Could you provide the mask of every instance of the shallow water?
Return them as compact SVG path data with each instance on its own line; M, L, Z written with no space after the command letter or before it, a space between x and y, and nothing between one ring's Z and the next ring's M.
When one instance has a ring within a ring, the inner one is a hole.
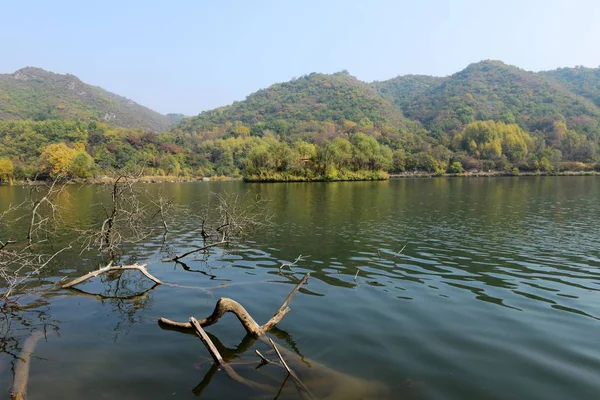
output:
M161 234L126 249L125 261L148 262L150 272L165 282L189 287L160 286L130 300L102 299L69 291L54 291L22 300L38 302L24 314L28 328L13 320L0 354L0 389L7 394L12 380L13 353L32 330L47 327L47 338L38 342L31 365L29 399L194 398L199 392L197 385L204 381L202 398L235 398L260 397L218 371L208 383L212 363L200 341L193 336L161 329L155 321L161 316L181 321L210 314L218 297L226 296L240 301L260 324L269 319L295 284L289 275L312 274L307 286L292 300L291 309L273 336L281 346L342 373L386 385L387 397L417 399L596 399L600 390L600 228L600 180L596 177L513 177L495 178L393 180L382 182L273 184L217 183L167 184L162 187L178 202L199 211L213 192L248 192L269 198L275 225L228 249L213 249L208 258L187 261L187 267L159 261L168 251L182 250L199 243L198 221L183 216L174 224L165 244ZM285 378L283 372L269 366L254 370L258 362L253 349L267 350L266 344L244 341L244 331L233 315L206 329L227 349L221 348L240 374L277 385ZM103 197L97 187L70 188L70 199L64 204L71 224L84 225L100 216L92 206ZM97 258L79 259L73 252L36 283L42 288L65 276L74 277L97 267ZM0 208L23 198L28 192L23 188L0 187ZM127 272L119 283L133 295L152 286ZM96 280L80 287L91 293L109 293L116 283ZM280 274L279 266L302 254L311 257ZM0 321L0 332L7 332L6 319ZM159 191L159 185L148 185L150 191Z

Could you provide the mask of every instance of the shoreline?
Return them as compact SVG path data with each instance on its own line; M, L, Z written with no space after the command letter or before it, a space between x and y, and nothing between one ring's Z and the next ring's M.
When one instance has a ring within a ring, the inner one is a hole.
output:
M554 173L523 171L517 174L507 171L492 170L490 171L467 171L463 173L451 173L437 174L432 172L422 171L405 172L401 173L391 174L387 178L373 179L339 179L335 180L319 179L289 179L285 180L267 179L263 180L255 179L246 179L242 177L214 176L216 177L187 177L165 176L144 176L137 179L139 183L185 183L210 182L243 181L249 183L300 183L304 182L308 183L313 182L355 182L382 181L394 179L427 178L447 177L458 178L485 177L508 177L531 176L600 176L600 171L591 170L589 171L563 171ZM106 176L86 179L76 179L67 183L72 184L90 184L95 185L108 184L114 182L114 178ZM42 185L49 181L15 181L11 185L6 182L0 182L0 186L27 186Z
M462 177L466 178L473 177L508 177L531 176L600 176L600 171L591 170L589 171L564 171L551 173L542 171L521 171L515 174L509 171L490 170L492 171L467 171L463 173L449 173L439 174L423 171L407 172L396 174L390 174L390 179L422 178L447 177Z

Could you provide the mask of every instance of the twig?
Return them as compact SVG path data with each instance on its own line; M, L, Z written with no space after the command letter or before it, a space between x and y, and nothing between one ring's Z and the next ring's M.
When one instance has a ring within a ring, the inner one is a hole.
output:
M401 254L406 247L406 245L404 245L401 250L397 253L396 254L395 256L397 256Z
M223 239L222 241L203 246L204 247L197 248L193 250L177 255L174 257L170 259L164 259L161 261L165 262L172 261L177 261L191 254L205 250L209 248L224 244L227 244L231 242Z
M281 363L281 364L287 372L291 375L294 374L286 363L278 349L272 339L268 338L268 339L270 343L277 355Z
M283 303L277 311L273 316L268 322L264 324L262 328L264 332L267 332L283 319L284 316L291 310L288 305L294 296L298 291L303 284L307 281L311 274L307 273L297 284L287 297Z
M279 270L284 269L282 268L287 267L291 270L292 270L292 266L296 265L299 261L302 261L310 257L310 255L306 256L304 256L301 254L291 263L284 263L279 266Z

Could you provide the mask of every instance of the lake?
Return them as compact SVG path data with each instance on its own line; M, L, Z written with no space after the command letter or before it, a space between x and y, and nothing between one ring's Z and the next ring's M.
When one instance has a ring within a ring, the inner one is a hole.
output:
M76 277L99 266L100 258L67 253L35 283L41 289L20 301L34 304L7 327L7 317L0 315L0 395L6 398L11 384L15 353L32 330L46 328L47 337L38 342L31 363L28 399L88 399L265 398L210 367L213 363L198 337L161 328L156 321L160 316L180 321L209 316L219 297L230 297L242 303L260 324L270 319L300 277L310 271L309 283L292 299L291 310L271 335L280 346L302 356L306 371L318 364L367 383L378 382L385 391L372 397L420 399L597 399L600 389L600 178L599 177L530 177L406 179L377 182L257 184L237 182L177 183L145 186L152 192L161 190L174 197L176 203L189 206L193 213L178 216L165 240L160 232L137 244L126 246L123 262L147 262L149 272L170 285L153 286L134 272L124 273L121 288L129 299L85 295L77 291L51 289L52 283L64 277ZM273 225L241 241L178 264L160 261L166 254L186 250L201 243L198 214L211 198L210 192L260 195L269 199ZM282 369L269 365L255 369L260 362L253 349L267 352L268 345L243 338L246 332L232 314L206 329L238 374L279 387L286 375ZM64 204L70 225L84 225L99 218L101 211L93 206L104 197L97 186L69 187L69 200ZM28 188L0 186L0 209L26 198ZM111 295L116 282L97 278L79 287L89 293ZM290 268L278 269L282 263L292 263L298 255L311 256ZM280 398L292 396L294 383L290 380ZM332 398L350 398L347 392L331 392ZM297 375L309 376L301 367Z

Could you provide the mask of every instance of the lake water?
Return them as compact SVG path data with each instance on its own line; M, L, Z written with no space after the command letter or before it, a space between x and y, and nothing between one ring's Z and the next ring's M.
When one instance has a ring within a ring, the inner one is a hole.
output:
M147 262L150 273L171 285L158 286L142 295L124 300L83 295L75 291L51 289L51 283L63 277L76 277L98 266L98 258L65 256L36 283L46 292L20 300L34 305L8 328L6 318L0 314L0 397L7 397L12 380L13 355L31 331L46 327L47 337L38 342L30 367L29 399L122 399L209 398L271 398L231 380L223 371L215 371L202 343L195 336L163 329L155 322L161 316L181 321L210 315L218 297L230 297L242 303L260 324L269 319L295 284L292 278L311 272L309 283L292 299L291 310L272 335L279 345L305 357L305 367L296 371L317 392L340 377L357 377L366 387L375 381L384 390L368 396L411 399L598 399L600 392L600 181L598 177L514 177L506 178L444 178L345 183L246 184L241 182L168 184L161 188L198 213L211 193L250 192L270 199L274 225L226 249L213 248L208 256L186 261L187 267L160 261L168 252L185 250L201 242L197 231L199 220L182 214L164 242L160 233L126 249L123 262ZM229 315L207 330L239 375L278 386L286 376L282 369L269 365L261 368L253 349L269 350L265 344L244 339L244 330L234 316ZM68 222L81 225L98 218L99 209L90 207L102 198L97 187L69 188ZM123 275L122 289L135 295L152 286L133 272ZM0 209L25 197L28 189L0 187ZM116 282L97 279L80 286L90 293L110 294ZM318 363L338 372L315 384L309 370ZM290 269L278 270L281 263L293 261L298 255L311 255ZM292 396L294 383L289 379L280 398ZM334 398L352 398L348 393L337 389L327 393ZM354 390L356 398L370 393ZM159 185L148 185L150 191L159 191Z

